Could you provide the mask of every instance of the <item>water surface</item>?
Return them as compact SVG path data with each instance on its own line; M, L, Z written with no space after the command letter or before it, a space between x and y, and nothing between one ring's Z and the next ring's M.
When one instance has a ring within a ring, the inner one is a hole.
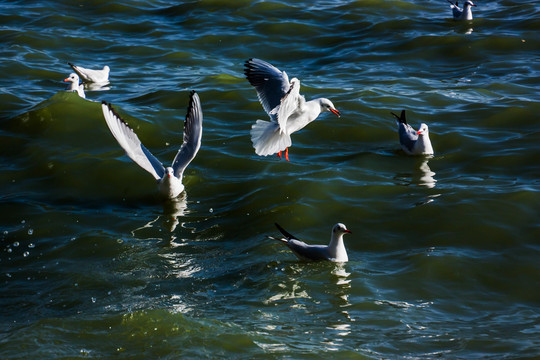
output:
M534 0L479 2L473 23L454 23L446 1L189 1L181 3L163 0L70 2L69 1L8 1L0 4L0 72L0 188L0 355L1 359L302 358L416 359L421 358L537 358L540 354L540 167L538 162L540 150L540 7ZM256 119L267 119L254 90L243 76L243 63L252 56L262 58L301 80L305 98L329 97L343 115L339 119L328 113L293 136L289 162L254 154L248 131ZM203 146L185 173L186 194L175 202L163 202L157 197L154 179L127 158L108 130L101 113L100 101L111 102L153 153L168 164L177 152L191 89L199 92L204 112ZM264 237L276 233L274 222L312 243L327 243L333 223L344 222L354 233L345 237L350 260L347 264L301 263L283 246ZM400 149L392 114L406 108L410 124L428 123L436 155L431 158L407 157ZM71 71L67 61L86 67L111 66L109 91L88 91L86 100L65 91L62 81Z

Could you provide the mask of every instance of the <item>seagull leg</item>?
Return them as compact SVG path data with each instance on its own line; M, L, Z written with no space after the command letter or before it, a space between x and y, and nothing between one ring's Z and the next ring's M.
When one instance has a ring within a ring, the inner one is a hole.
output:
M280 160L282 156L281 153L281 152L280 150L277 154L277 156Z
M285 158L289 163L288 149L287 147L285 150Z

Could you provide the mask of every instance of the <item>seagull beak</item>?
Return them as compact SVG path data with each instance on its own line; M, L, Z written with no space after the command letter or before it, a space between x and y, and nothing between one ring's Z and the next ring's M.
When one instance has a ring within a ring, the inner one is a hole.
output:
M349 230L348 229L344 230L345 232L346 233L350 233L348 234L353 233Z
M419 130L417 131L417 135L419 135L423 132L420 130Z
M340 112L336 109L332 109L331 107L330 111L337 116L340 117Z
M69 78L67 78L62 81L64 82L69 82L70 81Z

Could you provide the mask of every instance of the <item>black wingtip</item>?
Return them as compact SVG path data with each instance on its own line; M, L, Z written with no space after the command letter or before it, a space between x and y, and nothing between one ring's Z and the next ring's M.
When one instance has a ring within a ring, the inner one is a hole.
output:
M406 117L406 115L405 110L402 110L400 116L396 115L395 113L391 112L392 115L396 117L397 120L401 123L407 124Z
M186 115L186 119L188 118L192 110L195 106L195 102L197 101L198 97L198 95L196 91L195 90L191 90L190 93L190 98L188 106ZM200 103L200 100L199 101Z
M252 69L251 65L252 63L253 58L249 58L249 59L245 61L244 66L244 74L249 80L249 74Z
M191 90L190 93L188 109L188 114L189 112L193 106L193 104L195 100L195 95L196 97L197 93L195 90Z
M190 90L190 97L186 114L184 125L184 133L190 132L191 121L188 119L194 119L199 118L202 123L203 115L202 108L198 94L195 90Z
M254 71L256 66L254 63L255 60L263 61L256 58L250 58L244 62L244 73L249 79L249 74L253 71Z
M102 105L105 105L113 114L124 122L119 115L115 110L112 105L112 104L107 102L104 100L101 101Z
M102 102L103 106L104 105L111 111L113 115L117 118L127 127L132 131L134 131L131 127L118 113L113 107L111 103L107 103L104 99Z
M277 228L288 240L290 239L294 239L295 237L295 236L291 234L284 229L276 222L277 223L274 223Z

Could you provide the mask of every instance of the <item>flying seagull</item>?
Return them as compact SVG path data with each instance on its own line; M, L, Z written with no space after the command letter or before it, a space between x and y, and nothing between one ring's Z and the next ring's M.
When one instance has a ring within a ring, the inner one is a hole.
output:
M292 145L291 134L303 128L318 117L321 112L330 111L340 118L340 113L334 106L331 101L325 98L319 98L308 101L300 94L300 80L296 78L289 80L288 75L269 63L259 59L252 58L246 61L244 72L251 85L255 87L260 102L270 117L270 121L259 120L252 126L251 137L256 154L264 156L276 153L281 159L281 152L285 150L285 157L288 162L288 147Z
M203 115L199 97L195 91L191 91L190 100L184 125L183 143L175 157L171 167L165 167L140 141L136 134L129 126L114 110L111 105L103 101L102 106L103 115L112 134L126 153L132 160L149 173L157 180L160 193L166 197L171 198L175 198L185 189L182 180L184 171L189 164L195 157L201 145Z

